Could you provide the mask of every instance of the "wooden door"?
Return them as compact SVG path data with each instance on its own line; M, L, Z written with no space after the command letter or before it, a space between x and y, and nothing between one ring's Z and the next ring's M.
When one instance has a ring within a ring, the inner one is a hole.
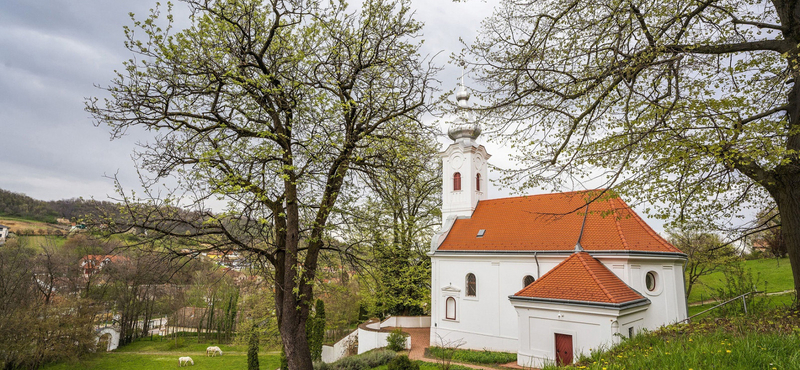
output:
M560 366L571 364L573 361L573 344L571 335L559 334L555 334L556 360L557 365Z

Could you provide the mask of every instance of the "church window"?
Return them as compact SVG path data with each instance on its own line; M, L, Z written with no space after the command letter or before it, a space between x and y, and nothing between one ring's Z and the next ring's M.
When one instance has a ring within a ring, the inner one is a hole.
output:
M479 172L476 176L476 191L480 191L481 189L481 176Z
M646 287L648 291L655 291L657 286L656 275L655 271L651 271L647 273L646 278Z
M474 274L470 273L466 275L466 296L476 297L476 278Z
M529 285L535 281L535 278L530 275L526 275L523 279L523 287L525 287Z
M459 172L456 172L453 176L453 190L456 191L460 191L461 189L461 176Z
M456 319L456 302L454 298L449 296L446 300L446 314L445 318L447 319L454 320Z

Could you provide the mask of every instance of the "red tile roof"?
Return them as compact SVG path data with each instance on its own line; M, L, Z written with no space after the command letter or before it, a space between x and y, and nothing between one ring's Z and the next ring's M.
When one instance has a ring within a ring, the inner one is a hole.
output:
M446 251L572 251L576 245L586 211L586 203L591 201L581 244L586 251L614 251L621 250L634 251L682 253L652 230L622 199L608 192L595 190L517 197L480 201L470 219L457 219L438 250ZM482 228L485 232L482 237L476 237ZM600 199L592 200L600 195Z
M620 304L645 299L642 295L633 290L600 262L585 251L573 254L537 280L516 293L515 296L520 297L540 298L562 300L611 304Z

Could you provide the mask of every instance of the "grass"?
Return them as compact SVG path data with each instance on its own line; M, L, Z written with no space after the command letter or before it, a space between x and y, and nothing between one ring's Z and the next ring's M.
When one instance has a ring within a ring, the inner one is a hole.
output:
M797 312L788 313L784 310L774 310L765 314L711 319L690 324L671 325L653 333L643 334L622 343L608 351L593 353L572 366L573 368L598 369L748 369L800 369L800 320ZM553 365L543 369L557 369Z
M43 366L43 370L65 370L69 369L80 370L144 370L172 368L178 368L178 357L189 355L194 360L195 366L189 368L193 370L214 369L247 369L247 354L227 354L215 357L205 357L204 353L199 355L184 353L164 354L119 353L97 354L75 362L65 362ZM259 354L260 369L272 370L280 366L279 355L267 355Z
M750 260L744 261L745 268L750 270L756 282L758 291L775 292L779 292L794 289L794 285L790 263L788 258L776 259L766 259ZM713 299L716 294L716 289L721 288L724 284L724 276L721 270L717 272L701 277L700 281L693 286L691 294L688 299L690 303L703 301Z
M194 360L195 366L191 370L214 369L247 369L247 346L219 345L223 352L223 356L211 357L205 357L205 348L213 344L203 343L198 343L193 340L187 340L184 346L175 349L174 340L159 340L142 339L119 348L113 352L100 352L77 361L56 363L47 365L42 369L49 370L75 369L80 370L127 370L140 369L145 370L178 367L178 357L189 356ZM261 350L259 356L260 368L271 370L280 367L280 352Z
M785 309L791 307L795 300L795 293L788 293L784 294L766 296L760 295L755 299L764 300L766 304L765 307L771 309ZM694 306L690 306L688 309L688 314L690 317L712 307L717 306L717 302ZM742 305L741 301L735 301L728 304L731 305L741 306ZM715 316L714 309L706 314L700 316Z
M511 362L515 362L517 359L517 353L498 352L494 352L486 350L481 351L461 349L451 349L453 351L452 361L457 362L475 364L505 364ZM439 358L442 356L442 352L447 350L440 347L431 347L426 350L426 357L433 358Z
M422 361L417 360L413 362L419 365L420 370L441 370L441 368L438 364ZM451 365L449 370L474 370L474 369L458 365ZM388 370L388 365L382 365L371 369L374 370Z

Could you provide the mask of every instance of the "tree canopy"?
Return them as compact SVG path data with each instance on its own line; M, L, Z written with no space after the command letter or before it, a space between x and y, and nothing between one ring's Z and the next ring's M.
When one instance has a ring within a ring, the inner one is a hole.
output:
M484 22L479 37L460 58L471 65L485 88L480 94L494 118L489 129L511 143L523 168L509 174L508 180L521 181L522 186L575 187L608 187L628 197L654 205L647 212L669 220L727 222L755 204L760 207L766 197L778 207L795 276L795 287L800 287L800 118L800 96L796 82L800 76L800 6L794 0L677 0L664 2L649 0L605 0L593 1L563 0L525 1L507 0Z
M358 11L350 11L345 3L307 0L185 0L192 14L190 27L173 34L158 9L126 30L126 46L135 54L106 89L111 98L88 100L87 109L99 124L108 125L114 138L137 126L158 134L152 142L143 144L136 156L147 193L139 199L123 192L124 215L110 224L115 231L136 226L149 231L150 238L197 238L206 249L235 249L268 263L274 277L277 314L289 369L310 369L311 363L305 332L319 256L322 250L337 250L328 224L341 194L349 192L351 172L368 169L378 141L387 142L424 129L418 118L425 109L435 71L418 53L420 24L413 20L406 1L367 0ZM177 178L177 188L167 194L156 191L164 178ZM228 204L221 213L208 210L209 199Z

